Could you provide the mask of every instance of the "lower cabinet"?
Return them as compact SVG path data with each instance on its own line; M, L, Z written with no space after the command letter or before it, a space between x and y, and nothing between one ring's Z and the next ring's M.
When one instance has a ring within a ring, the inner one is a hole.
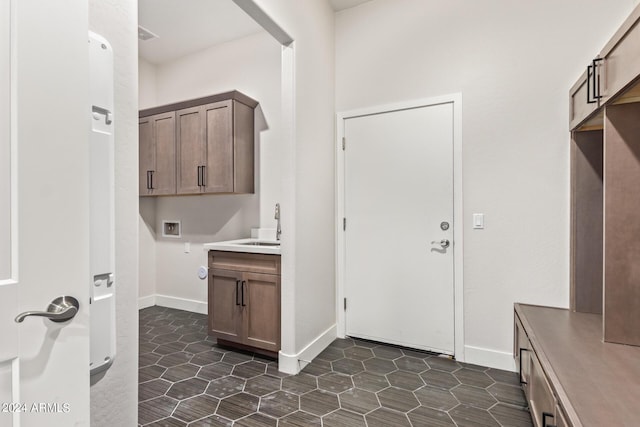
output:
M213 336L223 343L253 350L276 354L280 349L280 255L249 254L219 251L210 251L209 256L208 323L209 335Z
M539 427L547 427L570 426L571 424L567 423L544 371L519 317L515 313L514 320L514 357L519 374L521 384L527 400L534 426Z
M546 379L546 377L538 359L533 352L530 359L531 367L531 372L529 390L527 397L531 414L534 424L540 427L547 427L556 426L556 411L557 403L553 393Z
M566 427L571 425L567 422L566 417L563 412L560 406L556 405L555 415L556 413L555 426L558 427Z

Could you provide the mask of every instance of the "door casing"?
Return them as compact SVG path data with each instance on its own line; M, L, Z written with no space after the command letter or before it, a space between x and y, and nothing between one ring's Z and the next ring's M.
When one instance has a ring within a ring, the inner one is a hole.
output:
M345 242L343 226L343 219L345 215L345 163L343 147L344 129L344 120L351 118L367 115L384 113L407 109L425 107L441 104L451 103L453 107L453 154L454 162L453 169L454 207L453 232L454 284L454 312L455 356L456 360L464 362L464 330L463 289L463 227L462 166L462 93L455 93L441 96L420 99L397 103L380 105L354 110L339 112L336 119L336 228L336 305L337 331L338 337L342 338L346 337L346 326L344 306L345 290Z

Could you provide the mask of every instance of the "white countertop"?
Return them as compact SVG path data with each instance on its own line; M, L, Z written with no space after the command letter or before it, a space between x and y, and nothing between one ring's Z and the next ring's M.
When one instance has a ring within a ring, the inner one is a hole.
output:
M213 250L219 251L242 252L248 253L271 254L280 255L281 251L280 242L276 240L249 238L244 239L207 243L203 245L203 246L206 251ZM258 242L263 242L271 244L277 244L277 246L269 245L265 246L255 245L250 243L256 243Z

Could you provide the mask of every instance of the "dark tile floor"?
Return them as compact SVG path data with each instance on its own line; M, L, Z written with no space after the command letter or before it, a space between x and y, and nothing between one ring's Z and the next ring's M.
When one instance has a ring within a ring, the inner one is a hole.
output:
M516 374L457 362L431 354L403 349L354 339L336 340L296 377L279 373L275 361L218 347L206 333L206 315L154 306L140 311L139 426L174 426L315 427L489 426L531 426L531 419Z

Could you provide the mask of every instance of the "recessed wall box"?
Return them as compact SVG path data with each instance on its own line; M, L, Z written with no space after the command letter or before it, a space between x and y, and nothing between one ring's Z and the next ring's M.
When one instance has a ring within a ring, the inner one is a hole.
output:
M163 221L162 226L162 236L166 237L181 238L181 221Z

